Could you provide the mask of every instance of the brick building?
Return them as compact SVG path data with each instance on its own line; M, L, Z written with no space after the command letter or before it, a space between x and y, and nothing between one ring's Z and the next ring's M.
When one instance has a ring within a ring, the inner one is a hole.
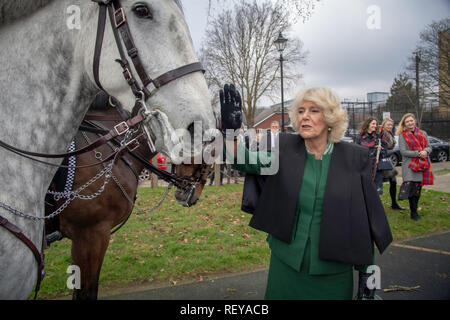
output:
M265 109L263 109L255 116L254 123L254 128L258 130L269 129L272 121L279 121L281 129L281 117L282 119L281 102ZM290 122L288 112L290 106L293 100L289 100L285 102L284 115L285 127L286 131L291 129Z

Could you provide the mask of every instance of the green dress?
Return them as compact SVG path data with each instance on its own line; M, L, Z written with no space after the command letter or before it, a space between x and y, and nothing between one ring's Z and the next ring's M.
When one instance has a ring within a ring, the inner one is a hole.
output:
M329 143L322 159L316 160L314 155L307 153L303 178L298 198L297 206L296 219L289 244L282 241L271 235L267 238L271 252L270 264L265 299L306 299L311 300L330 299L352 299L353 291L353 265L338 262L319 260L319 243L323 201L330 162L333 148ZM259 163L252 165L247 164L233 165L234 169L253 173L257 172ZM368 266L356 266L359 271ZM250 153L247 149L245 153Z

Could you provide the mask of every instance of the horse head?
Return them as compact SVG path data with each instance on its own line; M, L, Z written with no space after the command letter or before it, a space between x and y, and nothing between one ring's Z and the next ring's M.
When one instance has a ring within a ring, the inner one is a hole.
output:
M114 9L108 8L111 22L106 28L101 45L101 55L97 64L91 59L86 63L92 81L116 98L125 109L136 112L135 105L147 112L148 117L144 125L155 146L156 151L167 155L172 159L180 157L180 149L184 151L181 157L186 158L186 152L191 159L202 155L205 133L217 127L207 84L195 51L179 0L123 1L105 1L101 1L100 7L108 5ZM192 205L199 199L205 180L197 177L190 188L179 190L177 194L177 200L184 205ZM204 175L198 172L198 165L183 164L178 166L177 175ZM124 54L119 54L118 48L123 44L123 49L128 55L124 58ZM209 166L201 160L202 173ZM190 143L200 138L201 143ZM117 43L118 36L122 39ZM130 85L134 80L136 84ZM98 22L98 28L102 27ZM90 31L91 35L96 33Z

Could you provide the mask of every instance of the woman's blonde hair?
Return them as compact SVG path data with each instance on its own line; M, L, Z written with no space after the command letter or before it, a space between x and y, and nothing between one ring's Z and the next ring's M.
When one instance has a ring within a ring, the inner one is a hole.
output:
M395 123L393 119L389 118L385 118L382 123L381 126L384 130L385 126L385 124L388 122L392 122L393 125Z
M396 131L396 135L399 135L403 133L403 130L404 132L406 128L405 124L405 120L409 117L413 117L414 120L416 120L416 118L414 114L412 113L406 113L402 118L398 126Z
M328 142L339 142L343 137L348 126L348 118L347 111L342 108L339 97L334 92L327 88L323 87L317 87L305 89L299 92L289 110L289 116L294 130L299 133L298 111L303 101L311 101L321 108L324 114L326 124L330 128L328 132Z

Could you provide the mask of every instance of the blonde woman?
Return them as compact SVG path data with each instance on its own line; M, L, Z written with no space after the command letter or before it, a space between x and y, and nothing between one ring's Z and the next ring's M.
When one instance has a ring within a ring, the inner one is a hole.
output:
M393 131L394 125L394 121L389 118L385 118L382 123L379 135L383 146L387 151L386 156L388 159L393 152L396 143ZM398 204L396 195L397 191L397 184L396 175L398 174L395 168L390 170L383 171L384 177L384 181L389 181L390 186L389 191L391 199L391 208L395 210L404 210L405 208Z
M375 292L366 286L369 275L364 268L373 263L374 241L381 254L393 239L384 210L371 179L371 167L367 149L353 144L340 142L347 127L347 112L341 106L339 99L329 88L312 88L301 91L297 96L289 113L291 122L297 134L279 133L279 170L272 175L266 176L259 195L251 197L254 205L250 226L268 233L268 240L271 256L265 299L352 299L354 266L360 271L359 276L358 298L373 299ZM236 129L238 124L233 123L240 108L240 97L233 86L227 86L221 91L222 129ZM234 164L233 168L248 173L260 173L264 165L259 162L255 164ZM245 148L244 144L228 139L226 146L229 153ZM244 191L243 199L249 198ZM245 150L246 154L251 157L250 151Z
M416 119L413 113L407 113L402 118L397 129L397 134L399 137L399 147L402 158L402 176L403 182L402 189L404 188L407 194L411 211L410 218L416 221L420 219L417 209L421 193L421 189L423 185L432 185L434 179L431 166L431 162L429 158L432 149L428 141L428 137L425 131L419 129L416 125Z

